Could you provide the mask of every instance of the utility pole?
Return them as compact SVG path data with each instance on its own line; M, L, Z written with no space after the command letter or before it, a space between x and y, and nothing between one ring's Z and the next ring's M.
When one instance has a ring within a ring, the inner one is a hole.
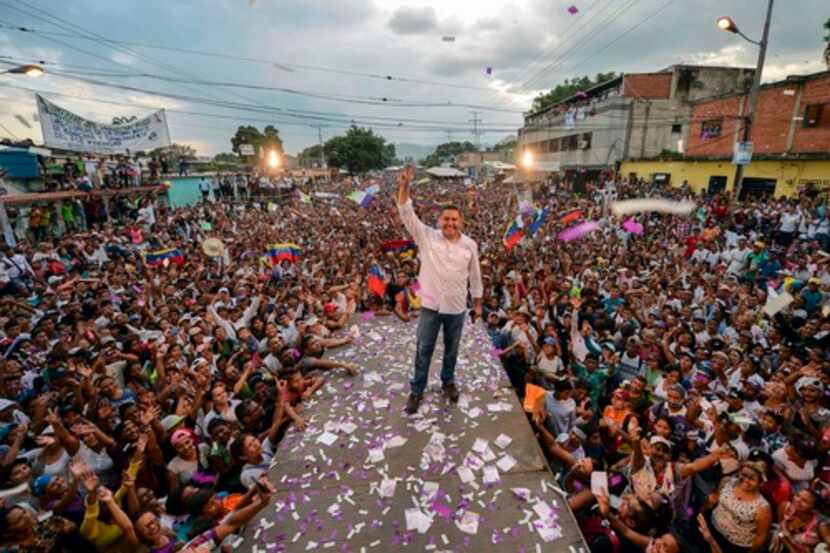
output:
M747 40L759 46L759 52L753 84L749 94L748 103L748 110L743 118L744 126L742 136L742 142L746 143L751 140L751 132L757 107L762 76L768 44L769 36L774 0L768 0L768 4L762 39L758 42L753 41L742 35ZM744 165L737 165L735 173L735 183L734 188L736 201L740 197L743 184L744 172Z
M320 147L320 167L324 169L326 168L326 163L324 151L324 147L322 131L325 125L319 124L316 126L318 130L318 139Z
M447 135L447 143L452 142L452 135L453 131L449 130L445 131Z
M481 151L481 143L480 138L484 131L480 130L479 124L483 121L478 117L481 112L477 111L470 111L473 116L470 122L472 123L473 127L472 133L475 139L477 151Z

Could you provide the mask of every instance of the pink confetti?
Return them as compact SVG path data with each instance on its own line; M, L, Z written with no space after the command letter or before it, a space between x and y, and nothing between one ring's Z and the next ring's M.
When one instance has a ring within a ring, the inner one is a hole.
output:
M622 226L627 232L638 235L642 235L644 231L643 225L638 223L632 219L628 219L623 222Z
M365 323L366 322L373 320L376 314L372 311L367 311L362 314L362 319Z
M450 507L438 501L434 501L432 505L432 510L437 514L443 518L448 519L452 518L452 511Z
M419 282L417 280L412 283L411 288L416 292L420 291L421 287Z
M571 14L574 15L578 13L579 11L577 7L573 5L566 10Z
M565 242L572 241L588 234L599 228L599 224L595 222L591 221L576 225L560 233L559 239Z

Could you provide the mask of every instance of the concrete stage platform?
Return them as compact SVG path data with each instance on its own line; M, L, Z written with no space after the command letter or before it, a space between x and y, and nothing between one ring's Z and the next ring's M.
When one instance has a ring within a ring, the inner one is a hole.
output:
M441 336L433 362L430 383L419 413L409 417L404 412L414 355L416 321L406 324L390 317L359 321L360 337L353 346L333 352L332 357L355 361L363 367L361 376L350 378L341 371L329 373L327 383L303 409L309 427L303 434L292 430L281 443L270 474L278 491L272 504L247 527L239 551L279 552L325 551L361 553L403 551L468 552L551 552L588 553L573 516L556 487L525 415L480 325L466 323L456 374L461 392L460 404L451 407L440 391Z

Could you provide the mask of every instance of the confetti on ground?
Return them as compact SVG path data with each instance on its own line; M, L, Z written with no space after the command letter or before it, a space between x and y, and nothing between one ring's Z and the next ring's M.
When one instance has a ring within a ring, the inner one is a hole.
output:
M456 373L461 399L457 405L451 405L442 394L439 376L442 351L439 337L427 391L418 413L409 417L403 410L409 391L417 321L408 324L389 318L359 319L360 334L350 346L334 351L332 357L361 365L362 375L351 378L336 372L325 375L329 383L305 406L306 432L290 430L279 446L270 476L277 490L274 501L243 533L245 550L274 552L326 550L372 553L378 551L568 551L570 546L587 551L573 518L559 494L529 425L482 326L465 326Z

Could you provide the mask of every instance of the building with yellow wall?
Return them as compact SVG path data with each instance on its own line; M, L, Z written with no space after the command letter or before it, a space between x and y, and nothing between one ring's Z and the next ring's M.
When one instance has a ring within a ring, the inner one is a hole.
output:
M723 160L686 160L676 161L642 160L623 161L619 171L620 175L645 179L647 181L668 181L672 186L679 187L686 183L697 193L722 190L733 191L735 172L735 167L729 159ZM798 190L810 185L825 192L830 191L830 160L800 160L796 161L774 160L756 160L744 168L744 186L753 185L758 192L772 192L775 197L791 197L797 195Z

